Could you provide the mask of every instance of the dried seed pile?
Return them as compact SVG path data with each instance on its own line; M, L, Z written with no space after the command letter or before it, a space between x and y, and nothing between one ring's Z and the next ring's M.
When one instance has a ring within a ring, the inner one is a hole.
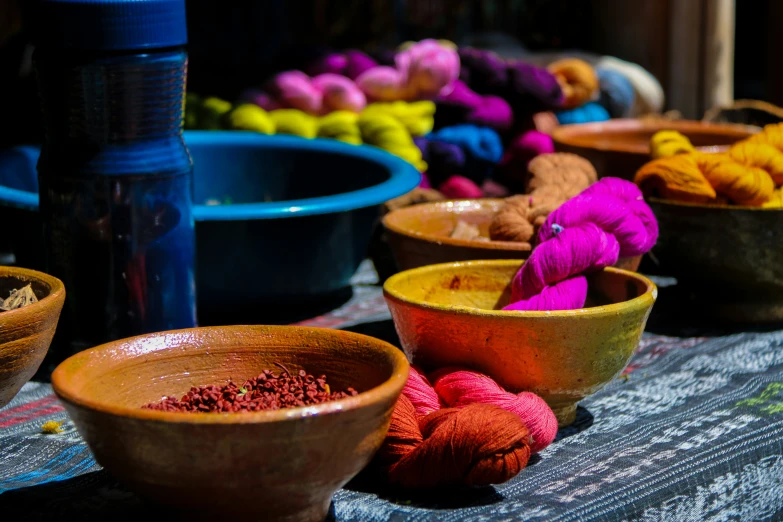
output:
M332 392L324 374L317 378L301 369L295 376L283 366L275 363L284 370L276 375L271 370L265 370L256 377L246 381L241 387L232 382L222 386L212 385L194 387L180 399L173 397L164 397L161 401L143 405L144 409L174 412L232 412L274 410L313 405L357 395L357 391L351 387L344 391Z

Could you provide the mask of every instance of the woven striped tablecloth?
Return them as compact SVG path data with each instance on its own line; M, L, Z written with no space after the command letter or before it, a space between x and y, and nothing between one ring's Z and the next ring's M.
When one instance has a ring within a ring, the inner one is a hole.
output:
M398 521L625 520L783 520L783 331L714 337L680 338L646 334L624 376L581 403L576 424L559 432L558 439L513 480L495 487L462 491L452 496L429 495L394 498L359 484L350 484L335 494L330 519L338 521ZM0 410L0 520L135 520L161 513L128 491L97 465L47 383L29 383L9 405ZM356 330L397 341L379 288L359 273L352 299L341 308L302 324ZM44 435L40 427L49 420L65 421L62 434Z

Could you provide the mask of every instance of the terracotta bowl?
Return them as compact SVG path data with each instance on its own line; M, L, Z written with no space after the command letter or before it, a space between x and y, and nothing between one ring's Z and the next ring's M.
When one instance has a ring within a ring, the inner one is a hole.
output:
M254 520L299 521L324 520L333 494L367 464L385 437L393 408L407 378L408 364L402 352L394 346L366 336L343 331L286 326L235 326L191 329L151 334L113 342L80 353L64 361L52 375L53 387L99 463L131 489L148 498L189 512L188 517L199 516ZM183 395L192 385L223 384L231 378L238 382L273 367L276 361L295 371L302 368L313 374L325 373L335 390L353 386L361 393L354 397L310 407L264 412L219 414L172 413L140 409L142 405L166 395Z
M505 241L481 241L449 238L450 234L460 220L479 227L483 236L489 237L489 227L494 215L503 205L503 199L483 199L444 201L420 204L395 210L385 215L382 222L386 231L386 236L397 265L402 271L423 266L447 262L492 259L526 259L531 253L530 246L522 243ZM637 271L642 256L637 257L621 259L616 267Z
M675 121L619 119L602 122L559 126L552 133L556 151L561 152L571 152L586 158L592 162L600 177L609 176L632 180L637 170L650 160L649 141L653 134L661 130L675 130L687 136L698 150L717 152L725 149L732 144L759 131L759 127L731 124L720 124L695 121Z
M428 369L454 365L468 367L488 374L509 390L517 392L525 390L536 392L552 407L561 426L574 422L577 402L600 389L622 372L637 347L657 294L657 288L650 280L632 272L610 268L590 276L590 307L576 310L543 312L500 311L509 301L511 280L521 264L516 260L487 260L434 265L402 272L388 279L384 286L384 293L403 347L410 360Z
M661 272L675 277L682 285L690 290L699 302L699 309L709 315L736 322L783 322L783 210L682 203L651 198L649 202L658 220L660 231L658 241L652 252L659 264Z
M44 359L53 338L65 298L65 290L63 284L59 279L37 271L14 267L0 267L0 296L7 297L13 289L17 289L30 284L39 301L19 309L4 312L0 312L0 408L6 406L36 372Z

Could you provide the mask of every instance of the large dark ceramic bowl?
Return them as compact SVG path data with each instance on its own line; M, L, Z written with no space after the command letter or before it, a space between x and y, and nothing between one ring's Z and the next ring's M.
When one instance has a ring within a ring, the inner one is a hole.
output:
M759 127L731 124L715 124L697 121L675 121L655 120L615 119L611 121L558 126L552 133L556 151L573 153L586 158L594 165L600 177L611 176L632 180L637 170L650 160L649 140L659 130L675 130L687 136L697 149L707 151L719 151L759 131Z
M184 132L194 161L197 252L197 292L200 319L215 312L283 304L325 296L345 288L366 253L380 204L408 192L417 186L420 176L413 166L399 158L374 147L349 145L333 140L318 139L312 140L289 136L268 136L247 132ZM37 186L36 163L39 152L37 147L19 147L0 153L0 219L15 226L7 228L18 265L43 269ZM226 201L229 197L232 204L213 206L204 204L211 199Z
M676 277L679 285L689 290L698 302L698 309L707 315L734 322L783 322L783 222L783 210L684 203L655 199L649 201L659 223L660 235L651 253L657 260L663 273Z

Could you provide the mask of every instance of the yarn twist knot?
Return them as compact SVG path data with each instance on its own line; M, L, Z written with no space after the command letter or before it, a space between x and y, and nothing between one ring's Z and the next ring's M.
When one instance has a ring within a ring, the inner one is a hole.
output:
M599 81L595 71L591 65L582 60L574 58L565 58L549 64L548 69L556 78L560 84L564 94L563 108L570 109L579 107L590 101L597 99L599 94Z

